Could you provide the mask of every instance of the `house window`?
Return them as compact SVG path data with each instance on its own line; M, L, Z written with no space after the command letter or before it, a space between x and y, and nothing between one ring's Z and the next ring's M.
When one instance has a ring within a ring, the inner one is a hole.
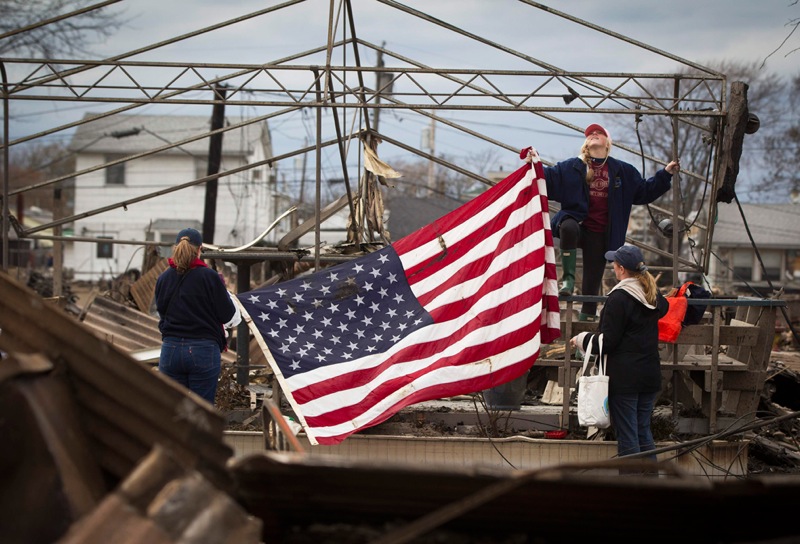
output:
M207 157L195 157L194 165L195 169L195 179L200 179L206 177L208 174L208 161ZM205 184L199 184L194 187L205 187Z
M160 234L160 239L163 243L163 241L174 242L177 236L178 232L177 230L161 230L159 234ZM162 246L158 246L158 250L159 256L163 258L167 258L171 256L172 252L172 247Z
M113 259L113 244L109 242L97 242L96 258L103 259ZM110 237L97 237L103 239L113 239Z
M735 250L733 253L733 267L734 281L753 281L753 252L749 250Z
M764 277L760 278L763 280L776 281L781 281L781 268L782 254L780 251L769 250L760 252L764 268Z
M261 181L262 177L262 171L258 168L256 168L251 171L251 178L253 182Z
M125 162L120 163L112 166L106 167L105 172L105 181L106 185L125 185ZM122 155L108 155L104 158L106 163L122 158Z

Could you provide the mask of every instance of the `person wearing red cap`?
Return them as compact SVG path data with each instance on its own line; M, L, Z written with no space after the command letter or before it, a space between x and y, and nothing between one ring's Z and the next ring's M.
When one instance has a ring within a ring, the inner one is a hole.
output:
M671 188L672 175L679 171L679 160L671 161L651 178L645 179L633 165L611 157L612 139L608 130L598 124L590 124L584 132L585 138L578 157L572 157L544 169L549 200L561 202L561 208L551 219L552 234L560 240L562 275L559 285L559 294L567 296L574 293L577 249L581 248L583 256L582 295L599 295L606 264L605 252L616 250L624 244L632 205L651 203ZM596 321L597 303L585 301L578 318L584 321ZM526 147L520 155L527 162L531 162L535 149Z

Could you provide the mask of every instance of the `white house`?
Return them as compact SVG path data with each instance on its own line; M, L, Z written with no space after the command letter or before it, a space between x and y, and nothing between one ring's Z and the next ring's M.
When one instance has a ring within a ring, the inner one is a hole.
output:
M76 156L74 215L88 214L71 225L75 238L99 238L123 241L154 241L172 244L178 231L185 227L194 227L201 231L206 202L206 183L173 191L169 189L206 176L208 166L210 117L187 116L115 115L82 124L77 128L69 147ZM285 200L276 193L273 170L266 164L218 178L213 244L228 247L243 245L257 237L285 208ZM77 241L65 244L64 266L74 270L76 279L92 281L114 277L131 269L141 269L144 253L142 245ZM256 163L272 156L272 145L266 120L223 132L220 173ZM87 172L93 168L116 160L139 155L177 142L185 142L178 146ZM146 195L156 195L145 200L99 213L94 212ZM290 225L277 229L266 241L278 240ZM248 120L227 117L226 126L237 125ZM164 247L161 254L169 256L170 248ZM185 140L206 135L193 141Z
M800 204L795 203L779 204L741 204L742 213L736 204L721 203L718 208L718 216L713 234L712 257L709 268L709 275L713 283L728 293L742 293L752 296L755 289L765 295L770 295L770 284L775 289L783 288L786 293L800 293ZM748 230L754 239L751 243ZM758 252L753 247L754 242Z

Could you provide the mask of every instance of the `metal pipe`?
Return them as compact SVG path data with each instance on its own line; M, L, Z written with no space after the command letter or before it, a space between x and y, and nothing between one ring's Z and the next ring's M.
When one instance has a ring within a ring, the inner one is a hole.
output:
M37 22L23 27L17 28L6 33L0 34L0 40L31 30L75 16L79 15L117 3L123 0L108 0L98 4L92 5L64 14Z
M8 81L4 62L0 60L0 76L2 77L3 117L3 177L2 232L2 270L7 272L9 263L9 237L8 233L10 228L9 213L9 139L9 110Z

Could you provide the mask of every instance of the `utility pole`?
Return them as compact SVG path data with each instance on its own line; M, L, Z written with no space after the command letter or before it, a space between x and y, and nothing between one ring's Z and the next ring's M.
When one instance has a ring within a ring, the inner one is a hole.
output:
M206 183L205 205L203 223L203 239L205 243L214 243L216 206L218 187L218 178ZM227 89L224 84L217 84L214 89L215 100L219 102L213 105L211 124L211 132L224 127L225 101ZM211 136L209 140L209 152L207 172L207 176L216 174L220 172L223 134L219 133Z
M300 225L300 217L304 212L305 186L305 182L307 163L307 153L303 153L300 182L299 201L298 211L294 213L295 221L295 227ZM304 137L304 148L308 146L308 139Z
M380 104L381 93L380 90L384 75L383 72L376 72L376 89L377 93L375 100L376 105ZM376 108L374 111L373 122L373 127L375 132L378 133L379 127L380 108ZM376 66L380 68L384 67L383 54L380 49L377 53L377 57ZM385 42L383 42L381 47L385 46Z
M381 98L382 94L391 94L393 89L393 84L394 74L390 72L384 72L376 72L376 91L375 104L378 105L381 103ZM373 117L373 129L375 133L379 133L379 124L380 108L376 108ZM376 67L383 68L385 65L383 58L383 54L380 49L377 53ZM382 42L382 47L385 47L386 42Z
M63 292L63 242L59 239L63 233L62 228L60 224L53 228L54 239L53 242L53 297L61 297ZM53 220L61 219L63 214L62 197L62 188L60 182L54 187Z
M435 197L433 189L438 189L435 179L435 164L433 160L430 160L428 166L428 194ZM435 119L431 118L431 122L429 134L429 150L431 157L435 156Z

